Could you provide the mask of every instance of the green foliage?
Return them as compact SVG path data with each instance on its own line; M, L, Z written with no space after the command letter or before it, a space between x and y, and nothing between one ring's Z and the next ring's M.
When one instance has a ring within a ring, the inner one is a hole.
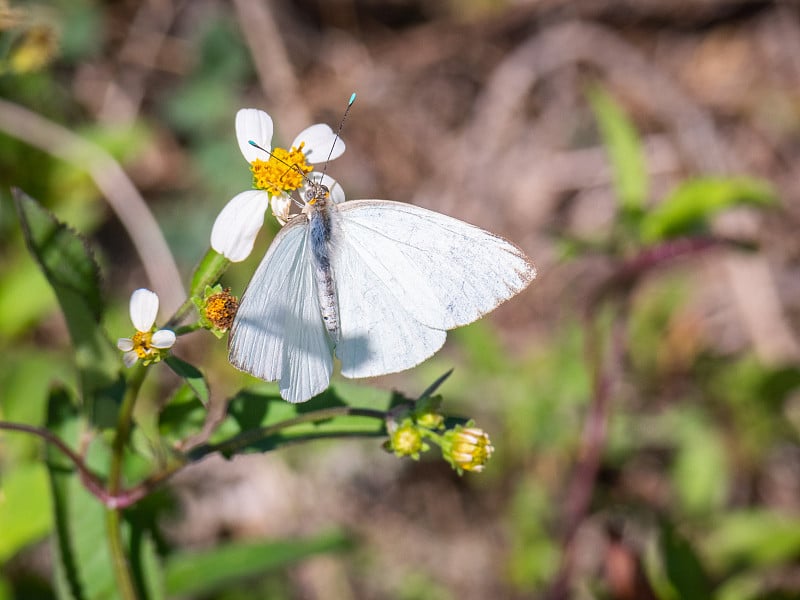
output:
M351 543L348 537L340 532L335 531L304 540L298 539L271 542L231 544L203 552L177 554L170 558L166 565L165 578L167 593L171 595L186 595L201 592L209 593L240 579L262 575L268 571L286 567L316 554L343 551L350 547Z
M677 597L683 600L705 600L711 596L711 582L702 563L689 542L669 523L662 523L659 545L664 562L664 568L667 578L677 594Z
M0 532L0 563L5 561L26 545L41 538L50 530L51 524L50 499L48 494L46 470L42 464L24 463L2 474L2 497L0 497Z
M276 449L281 446L305 440L341 437L345 435L364 437L385 437L386 431L384 424L373 417L344 414L325 414L326 409L339 409L348 406L333 387L305 403L290 405L273 392L274 386L256 386L242 390L229 401L226 417L212 438L212 445L195 448L190 454L194 460L212 451L218 451L228 457L235 453L264 452ZM383 398L376 408L380 410L388 409L392 399L391 394L382 394ZM313 420L305 418L319 413L321 418Z
M689 180L681 184L674 190L653 210L644 217L641 226L641 234L644 241L650 243L683 235L688 235L707 232L709 218L722 211L738 206L749 205L765 207L773 205L777 202L775 193L771 186L760 180L740 177L738 178L705 178Z
M192 391L203 406L207 408L210 397L210 393L208 385L201 371L196 367L172 355L165 358L165 362L173 371L177 375L183 379L185 383Z
M595 86L587 94L600 130L604 144L609 156L614 176L615 194L624 213L633 216L640 214L644 209L648 191L648 183L647 170L638 134L632 122L610 94L600 87Z
M99 269L85 241L24 193L17 191L15 197L17 210L28 247L54 291L64 314L73 344L75 364L78 370L85 410L94 424L101 427L112 427L116 421L114 408L119 400L119 357L99 324L103 308L101 297Z

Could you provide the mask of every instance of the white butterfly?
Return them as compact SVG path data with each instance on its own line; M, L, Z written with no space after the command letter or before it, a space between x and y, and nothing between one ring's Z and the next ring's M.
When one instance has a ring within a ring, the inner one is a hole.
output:
M289 220L273 241L244 294L230 333L229 360L234 366L266 381L279 380L281 397L293 403L303 402L327 389L333 368L333 353L341 360L341 374L349 378L371 377L405 370L422 362L442 347L448 330L473 322L525 288L537 276L533 263L514 243L454 218L408 204L383 200L354 200L341 203L334 202L327 187L313 180L307 188L303 212Z

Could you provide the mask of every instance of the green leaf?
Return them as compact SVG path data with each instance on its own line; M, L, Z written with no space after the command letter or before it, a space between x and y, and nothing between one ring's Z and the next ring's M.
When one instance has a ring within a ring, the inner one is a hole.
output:
M588 91L588 98L595 115L613 170L615 189L621 209L629 213L640 213L643 209L648 195L648 175L639 136L633 124L612 96L598 85Z
M728 512L714 520L712 531L704 540L705 553L714 565L725 571L734 572L744 567L750 568L771 566L786 563L796 563L800 558L800 519L790 516L762 510Z
M76 554L70 517L71 510L70 493L73 481L77 479L72 463L56 449L48 445L46 451L47 465L50 482L56 528L54 555L56 588L60 600L86 600L87 596L84 589L84 583L79 571L79 558ZM67 442L77 437L78 431L78 417L77 412L66 391L61 388L51 391L48 407L47 428Z
M729 480L729 470L728 457L723 441L708 423L698 414L691 413L676 429L681 437L679 448L672 471L672 476L679 499L686 512L696 515L708 515L721 507L726 497Z
M50 480L56 525L55 547L56 589L61 600L113 600L119 597L110 554L105 521L106 508L82 484L73 464L50 445L47 450L47 464ZM161 598L158 583L158 570L154 565L155 559L154 548L144 532L123 523L123 543L128 554L135 579L139 584L139 596L144 600L150 599L148 592L156 591L155 599ZM51 395L48 410L48 428L73 447L80 434L80 418L69 397L64 390L55 390ZM95 441L90 448L89 462L108 463L108 449L99 441Z
M19 190L14 190L14 197L28 247L31 253L39 263L46 277L57 293L62 290L69 290L81 298L82 302L96 320L100 320L103 308L100 290L100 275L99 268L86 243L79 235L60 222L37 202Z
M168 355L165 359L166 364L180 377L184 379L185 383L189 387L204 406L208 406L210 398L210 394L208 385L201 371L194 366L173 355Z
M650 243L673 237L701 232L707 229L708 221L713 215L726 209L741 205L770 206L778 201L773 189L767 182L751 178L738 177L736 178L702 178L685 181L673 190L661 204L645 216L640 228L643 240Z
M22 548L44 536L52 526L52 518L50 500L48 489L47 473L43 465L34 463L22 464L11 470L4 471L0 480L0 554L0 565Z
M345 550L352 545L346 536L338 532L331 532L311 539L249 544L233 544L205 552L179 554L172 557L167 561L165 570L166 588L169 595L189 595L210 592L247 577L255 577L273 569L283 568L317 554Z
M348 436L381 437L386 435L384 420L373 417L350 415L331 415L321 411L347 407L333 387L305 403L291 404L280 398L271 385L261 385L242 390L229 402L226 418L211 438L211 444L197 447L189 454L193 461L209 453L221 450L225 456L241 453L269 451L281 446L302 440L327 437ZM380 392L361 386L362 396L366 394L372 396L371 408L386 410L391 406L393 395L388 392ZM270 433L264 429L295 419L302 419L312 416L319 412L319 420L306 420ZM348 398L352 398L356 386L345 384Z
M29 350L20 348L6 354L0 366L0 419L13 422L36 426L41 426L45 423L46 405L51 383L41 375L46 372L49 376L68 383L72 377L62 358L54 353L45 352L40 348ZM41 452L42 443L40 439L30 435L3 435L1 453L4 462L20 462L31 459L38 460Z
M664 568L669 581L678 593L678 597L682 600L706 600L711 597L711 583L699 558L688 541L684 538L669 523L662 523L659 545L664 563Z
M85 241L59 221L34 200L20 191L14 190L15 202L27 245L54 291L64 314L74 347L74 355L80 378L84 409L94 424L101 427L110 427L116 424L116 411L123 389L119 367L120 358L99 324L103 308L101 297L99 269Z
M159 433L169 441L176 442L200 431L204 425L207 414L206 408L198 399L197 395L185 382L174 394L159 416Z

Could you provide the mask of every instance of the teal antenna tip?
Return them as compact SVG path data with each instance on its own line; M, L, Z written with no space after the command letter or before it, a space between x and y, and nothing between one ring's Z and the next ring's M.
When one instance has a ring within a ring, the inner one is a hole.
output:
M348 106L350 106L354 103L357 94L354 92L353 92L350 97L348 104Z

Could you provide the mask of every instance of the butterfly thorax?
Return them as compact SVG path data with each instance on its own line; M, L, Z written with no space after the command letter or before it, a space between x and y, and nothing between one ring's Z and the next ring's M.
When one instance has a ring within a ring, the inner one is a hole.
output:
M331 262L332 241L334 236L334 212L328 188L320 184L315 183L306 191L306 204L303 211L307 216L309 220L308 234L314 268L315 287L321 314L326 328L334 343L338 342L339 336L339 315L335 283Z

